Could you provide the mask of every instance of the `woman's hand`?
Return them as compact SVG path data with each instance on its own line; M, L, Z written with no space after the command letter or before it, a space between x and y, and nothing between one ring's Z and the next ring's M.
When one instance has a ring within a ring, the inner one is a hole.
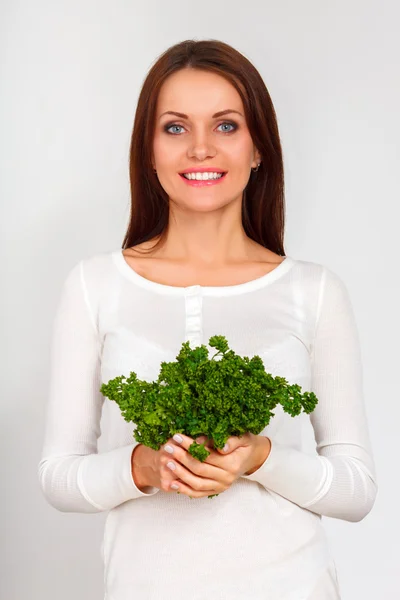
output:
M187 485L183 491L183 484L177 481L179 476L175 471L170 469L166 466L168 462L175 462L177 459L177 453L180 452L181 460L184 453L194 462L201 464L198 460L193 458L189 453L177 444L171 438L158 451L139 443L133 450L131 458L132 477L137 487L143 492L147 486L155 487L165 492L173 492L180 491L192 497L201 497L214 494L214 490L204 487L204 481L192 474L192 483L196 486L193 490ZM197 443L204 443L208 450L212 450L205 435L196 438ZM165 451L166 445L177 450L172 454ZM171 485L176 485L181 486L181 490L172 488ZM191 441L187 446L188 448L193 441L190 437L182 436ZM186 463L190 462L186 459Z
M259 468L270 454L271 442L267 437L247 433L240 437L230 437L227 442L228 449L224 451L211 449L211 445L206 446L211 453L203 463L189 454L188 449L194 440L183 434L178 434L182 439L182 443L178 442L175 436L160 449L165 455L164 463L166 472L165 484L170 485L168 491L172 491L171 485L179 485L178 489L174 490L187 495L193 498L197 498L220 493L227 490L240 476L250 474ZM202 438L195 438L198 443L207 440L203 435ZM170 469L166 464L172 463L176 469ZM167 476L169 472L173 474L174 481L171 482L171 475ZM172 449L172 453L168 452L168 448Z

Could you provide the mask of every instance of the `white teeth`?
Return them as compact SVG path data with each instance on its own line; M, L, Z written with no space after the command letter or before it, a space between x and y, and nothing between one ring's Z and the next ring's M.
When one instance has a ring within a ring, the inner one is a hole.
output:
M195 180L202 180L217 179L223 176L223 174L221 173L212 172L208 173L209 172L202 173L196 172L198 173L189 173L183 174L184 177L188 179Z

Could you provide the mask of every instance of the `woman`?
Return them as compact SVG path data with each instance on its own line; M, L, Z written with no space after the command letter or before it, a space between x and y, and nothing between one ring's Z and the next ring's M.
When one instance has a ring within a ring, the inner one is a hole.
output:
M349 295L341 278L325 266L284 255L284 182L282 152L273 104L258 71L243 55L225 43L213 41L185 41L168 49L151 68L140 93L133 130L130 160L132 213L122 250L90 256L73 267L65 280L53 329L52 368L45 443L39 468L41 485L47 501L62 512L108 512L104 535L105 598L109 600L182 599L331 600L340 598L335 566L321 522L322 515L357 523L369 513L376 498L377 486L362 390L362 371L358 335ZM319 404L307 419L290 416L277 408L271 422L259 436L247 434L241 438L229 438L226 452L213 449L212 440L205 440L211 453L204 463L194 460L187 451L193 440L186 435L171 439L158 452L135 442L131 423L125 422L116 403L105 400L99 390L102 383L132 371L151 382L158 377L161 361L174 361L184 340L197 347L216 334L226 335L230 347L243 356L260 355L267 371L316 394ZM302 430L311 422L317 447L313 453L303 451ZM97 452L100 433L103 450Z

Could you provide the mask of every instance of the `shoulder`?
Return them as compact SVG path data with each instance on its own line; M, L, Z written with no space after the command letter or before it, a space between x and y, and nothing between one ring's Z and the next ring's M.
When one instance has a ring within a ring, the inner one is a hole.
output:
M344 277L334 269L324 264L310 261L300 260L295 260L298 276L305 284L305 288L310 294L314 298L317 321L322 311L331 316L341 314L353 314L353 303L348 285Z
M115 255L117 251L111 251L92 254L74 261L69 267L64 275L62 286L65 288L77 291L78 289L84 294L91 294L100 292L110 286L110 281L115 275L115 271L113 267L115 259Z
M326 265L322 263L292 257L288 257L294 262L295 270L300 277L307 281L314 281L321 285L323 285L328 282L339 285L344 285L344 281L339 273Z
M89 255L85 257L81 258L80 263L85 274L89 275L93 277L96 276L100 277L108 272L112 267L114 260L114 256L119 251L115 250L110 251L106 251Z
M99 311L104 307L109 306L112 299L120 290L120 283L118 280L118 271L115 267L115 255L121 250L116 250L91 254L74 261L65 274L61 289L61 296L63 304L67 303L73 306L79 306L86 305L97 328Z
M337 307L345 305L350 306L351 302L348 286L343 276L334 269L325 264L313 261L292 258L293 262L293 266L291 270L291 279L293 285L299 296L300 290L310 303L314 301L318 313L324 304Z
M309 292L314 291L317 293L322 283L326 269L326 266L321 263L297 258L287 255L288 259L293 263L290 271L293 284L298 287L300 286Z
M293 276L304 284L315 285L320 285L325 278L341 280L340 279L339 275L325 265L315 261L300 259L288 254L282 256L268 249L259 247L259 260L278 265L287 258L291 266L291 271Z

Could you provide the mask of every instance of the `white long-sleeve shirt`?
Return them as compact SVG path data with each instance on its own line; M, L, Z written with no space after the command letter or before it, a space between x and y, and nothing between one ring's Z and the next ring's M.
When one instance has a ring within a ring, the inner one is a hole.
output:
M162 600L199 600L209 596L221 600L302 600L339 598L335 567L321 519L322 515L354 522L362 520L372 509L378 489L364 402L360 344L351 302L344 282L326 266L289 257L264 276L239 285L175 287L153 282L132 270L120 249L87 257L74 265L65 279L53 325L50 380L44 445L38 471L41 487L48 502L59 511L85 513L108 511L102 547L105 576L105 600ZM316 394L319 403L311 414L291 417L278 405L268 426L261 433L272 440L271 452L262 466L251 475L240 477L228 490L213 498L195 499L149 487L140 492L131 475L131 454L138 442L133 438L134 424L124 420L117 404L101 395L100 384L134 371L140 379L156 380L162 361L175 361L184 340L193 347L207 343L211 335L225 335L231 349L243 356L260 355L267 371Z

